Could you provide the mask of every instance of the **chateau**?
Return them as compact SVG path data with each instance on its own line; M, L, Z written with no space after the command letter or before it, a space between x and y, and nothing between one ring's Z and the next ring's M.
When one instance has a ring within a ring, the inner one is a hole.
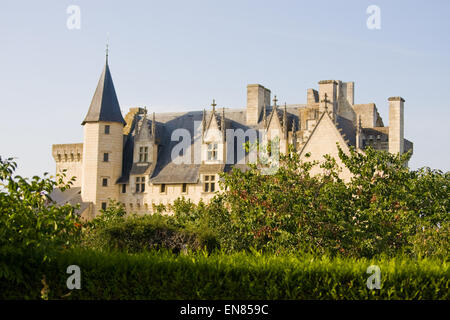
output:
M279 152L285 152L291 144L302 159L308 152L311 156L307 159L323 161L323 155L329 154L339 161L336 143L347 153L352 145L358 150L363 150L368 146L393 153L402 153L412 149L414 144L404 138L404 99L400 97L389 97L389 126L385 126L374 103L354 104L354 83L337 80L324 80L318 82L318 89L307 89L306 104L290 104L278 105L276 95L272 99L270 90L259 84L248 84L247 89L247 103L244 109L217 107L215 100L207 110L167 113L148 113L147 108L133 108L123 117L113 83L107 59L85 119L81 122L84 130L83 143L52 145L52 154L56 162L56 171L66 170L67 179L75 175L76 180L72 188L62 193L56 190L52 196L59 203L81 204L79 212L85 219L90 219L107 207L110 198L124 203L127 212L151 213L155 204L169 204L182 195L196 203L202 198L206 203L219 189L219 172L228 172L234 167L245 170L249 155L243 149L242 144L248 140L270 141L277 136ZM343 166L342 176L345 180L350 178L350 172ZM264 134L251 136L255 132Z

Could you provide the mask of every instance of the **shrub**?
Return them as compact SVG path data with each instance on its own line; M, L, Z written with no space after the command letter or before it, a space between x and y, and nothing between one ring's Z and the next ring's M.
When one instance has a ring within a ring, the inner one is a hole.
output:
M152 251L133 255L117 252L99 252L80 249L57 253L54 258L44 263L37 253L25 259L15 252L0 256L0 299L39 299L44 285L42 281L45 275L47 288L45 292L49 299L243 299L424 299L449 299L448 263L433 260L423 259L416 260L404 257L369 259L353 259L353 258L305 255L288 255L278 256L266 254L241 252L228 255L218 252L208 256L202 252L185 255L175 255L165 251ZM69 291L66 286L67 275L66 270L68 265L78 265L81 270L81 289ZM369 276L366 272L369 265L378 265L381 270L381 290L369 290L365 284ZM21 281L16 282L4 279L4 261L16 262L24 271Z
M140 216L135 214L125 217L125 212L123 206L115 201L111 201L107 209L102 211L102 214L97 217L89 224L84 237L83 246L106 250L119 250L134 253L146 250L165 248L174 252L179 252L182 250L198 250L206 247L209 251L217 247L217 242L213 234L207 229L200 228L199 225L187 223L184 219L177 220L177 216L164 215L157 213Z

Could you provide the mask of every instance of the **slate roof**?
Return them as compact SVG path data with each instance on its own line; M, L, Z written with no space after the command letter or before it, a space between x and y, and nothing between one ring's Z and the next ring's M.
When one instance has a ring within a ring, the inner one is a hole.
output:
M80 216L90 204L90 202L83 202L81 196L81 187L73 187L62 192L60 189L54 189L50 195L49 195L52 200L56 202L57 205L63 205L68 204L75 205L79 204L80 208L74 212Z
M190 112L160 113L155 115L156 129L156 140L159 144L157 162L139 166L133 163L133 148L138 126L134 124L130 132L125 138L122 175L116 183L128 183L130 174L147 174L151 183L156 184L167 184L198 183L201 173L224 172L230 172L233 166L245 171L248 167L244 164L225 164L215 165L195 163L194 158L202 156L199 154L195 155L195 150L201 150L202 136L201 124L203 117L203 111L192 111ZM171 141L172 133L177 129L186 129L190 135L191 162L187 164L172 162L172 148L181 141ZM264 129L263 113L262 111L258 125L247 126L246 121L246 109L235 109L225 108L225 117L226 129L241 129L245 131L250 128L257 129ZM336 126L350 146L356 146L356 129L352 121L337 115ZM287 105L286 110L288 131L291 131L294 123L298 131L299 125L299 109L305 107L304 103L294 105ZM276 113L283 127L284 106L278 106ZM219 126L221 123L222 107L215 110ZM266 113L267 124L274 106L266 106ZM377 130L387 135L388 127L372 128L370 130ZM204 113L206 121L210 120L213 112L209 111ZM140 123L143 115L139 113L135 119L135 123ZM411 149L413 144L405 140L405 149ZM152 121L147 117L148 127L152 126ZM364 133L368 132L369 128L363 128ZM193 128L196 121L197 127Z
M339 129L345 140L348 140L348 144L352 146L356 146L356 129L352 121L346 118L339 116L337 116L337 123L336 127Z
M130 174L142 174L149 172L150 182L154 184L162 184L197 183L201 173L218 172L230 170L231 165L214 165L195 163L195 154L194 150L201 150L202 137L201 124L203 117L203 111L190 111L192 112L160 113L155 115L156 129L156 140L159 141L158 159L156 164L150 163L143 167L133 164L133 149L138 125L134 125L131 130L129 135L125 137L122 175L117 181L117 183L128 183ZM191 138L190 144L191 156L191 160L190 164L176 163L172 160L172 148L180 142L178 141L171 141L172 134L175 130L180 128L188 130ZM250 128L259 129L263 129L263 121L253 127L246 124L246 109L235 109L225 108L225 125L226 129L241 129L245 131ZM298 124L298 108L305 105L290 105L286 107L288 122L288 130L291 130L293 119ZM222 114L222 108L216 108L216 114L217 120L220 128ZM278 108L278 115L282 124L284 106ZM205 113L206 122L212 117L212 110ZM266 109L266 115L268 119L273 107L268 106ZM140 123L143 115L139 114L135 122ZM246 165L234 165L245 169ZM151 120L147 118L150 127L151 125ZM196 121L197 127L193 128Z
M96 90L92 99L88 113L82 123L82 125L88 122L108 121L121 123L125 125L125 121L122 116L119 104L117 97L107 61L99 80Z

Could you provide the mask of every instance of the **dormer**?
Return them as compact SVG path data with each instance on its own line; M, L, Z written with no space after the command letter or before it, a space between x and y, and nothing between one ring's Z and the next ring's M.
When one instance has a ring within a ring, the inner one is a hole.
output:
M155 116L154 112L151 123L147 118L147 114L146 109L142 116L137 125L134 140L134 144L133 163L138 164L143 164L147 165L151 163L156 163L157 159L158 144L156 137L156 125Z
M224 163L225 159L225 127L226 125L224 107L222 110L222 114L220 117L215 111L216 104L214 99L212 105L213 108L211 113L208 116L205 111L203 112L202 127L202 162L206 164L217 164Z

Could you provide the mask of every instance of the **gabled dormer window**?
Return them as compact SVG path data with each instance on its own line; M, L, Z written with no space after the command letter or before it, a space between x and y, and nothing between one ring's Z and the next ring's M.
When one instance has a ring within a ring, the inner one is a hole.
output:
M148 147L140 147L139 150L139 162L148 162Z
M218 156L218 144L216 143L209 143L207 146L207 160L217 160Z

